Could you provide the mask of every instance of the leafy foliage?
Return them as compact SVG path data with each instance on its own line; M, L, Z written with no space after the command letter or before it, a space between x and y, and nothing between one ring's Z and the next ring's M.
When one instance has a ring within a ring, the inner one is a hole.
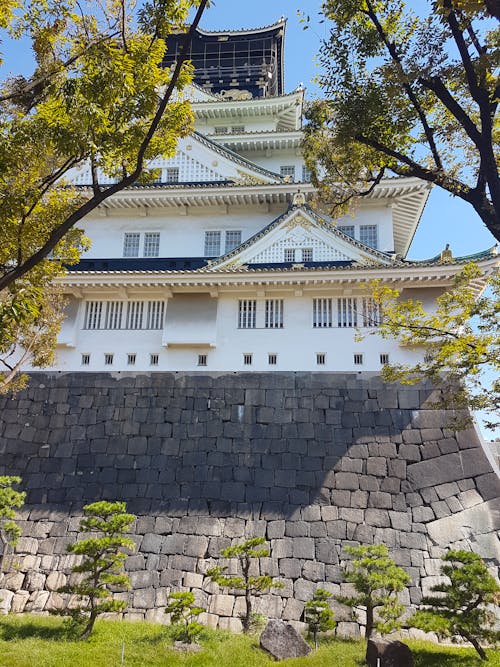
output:
M281 588L282 584L274 581L270 575L254 575L250 574L252 563L262 558L269 556L269 550L265 548L258 548L266 543L265 537L256 537L222 550L221 557L230 559L237 558L243 575L232 576L227 574L227 566L216 566L207 570L207 576L213 581L226 588L244 591L246 610L242 620L244 632L250 631L253 610L252 601L252 596L263 594L271 588Z
M79 582L61 587L58 591L78 596L82 602L79 606L55 612L70 617L70 631L83 639L88 638L92 632L97 616L102 613L123 611L127 605L125 601L113 599L112 592L115 588L126 589L130 587L129 578L121 570L127 554L124 550L132 551L136 548L134 541L125 535L135 519L134 515L126 513L126 505L122 502L99 501L83 507L85 517L80 524L80 531L86 533L97 533L97 537L87 537L67 547L67 551L72 554L82 556L81 561L71 569L73 573L83 575Z
M494 236L500 241L500 180L498 170L499 126L497 116L500 86L498 76L499 52L498 48L500 11L496 0L438 0L429 4L428 15L418 16L409 9L403 0L328 0L322 4L321 13L329 26L329 35L320 48L320 61L324 71L319 80L327 99L315 101L309 109L305 145L306 162L320 188L320 197L339 213L344 212L353 198L370 193L387 171L402 176L413 176L437 185L471 205Z
M6 554L8 546L15 547L21 534L21 530L15 520L16 514L15 510L23 506L26 496L25 492L16 491L13 487L21 483L21 478L17 476L0 476L0 541L2 544L2 553L0 563L0 573L3 568Z
M328 591L318 588L315 592L311 600L307 601L304 606L305 620L308 625L309 632L313 637L316 650L318 649L318 633L327 631L335 628L336 624L333 612L329 605L329 601L332 596Z
M192 643L200 636L204 629L202 625L194 620L198 616L205 610L195 604L195 597L193 592L177 592L169 594L169 602L164 612L171 614L171 620L173 625L177 626L176 639L185 643Z
M487 660L486 654L479 642L486 641L491 644L497 644L500 640L500 632L497 627L497 618L494 612L494 606L498 607L500 599L500 586L489 572L485 564L477 554L468 551L451 549L442 556L443 563L441 572L448 580L433 586L431 590L440 595L424 597L422 601L423 609L416 612L410 620L413 626L429 632L435 632L444 637L460 636L471 643L483 660Z
M65 266L76 263L89 242L75 225L111 195L136 182L151 159L161 156L168 158L175 154L177 138L190 132L193 119L189 103L171 95L191 81L192 67L180 56L174 71L162 67L168 33L184 29L190 8L199 6L192 25L196 27L208 0L147 0L138 11L134 0L108 0L103 7L89 0L60 0L50 3L40 0L0 0L0 39L26 40L35 55L32 76L13 76L0 83L0 180L2 243L0 249L0 358L4 365L3 385L12 381L22 365L18 351L34 331L38 349L31 349L30 360L35 367L51 363L51 353L61 318L61 303L55 308L52 283L65 272ZM67 186L78 169L90 169L92 186L85 189ZM146 173L144 179L155 177Z
M425 354L423 360L414 364L386 365L381 372L385 380L412 384L427 378L443 386L442 399L435 406L450 408L461 411L452 427L465 427L470 419L465 409L483 410L488 417L487 427L496 428L500 411L500 276L483 276L476 264L470 262L455 277L451 289L437 297L435 310L427 311L420 300L404 299L404 294L377 281L370 283L372 295L383 311L383 317L377 332L385 338L395 338L402 346L424 348ZM478 297L478 290L486 287L482 295ZM494 377L490 385L488 379L488 373Z
M346 581L353 584L357 594L352 596L336 596L337 601L352 608L361 607L366 608L366 625L365 636L368 640L375 628L380 634L386 634L401 627L399 619L405 609L398 599L398 595L410 581L408 574L389 557L387 547L381 544L355 547L346 547L345 552L354 558L344 570L344 577ZM374 614L375 610L379 619L375 620Z

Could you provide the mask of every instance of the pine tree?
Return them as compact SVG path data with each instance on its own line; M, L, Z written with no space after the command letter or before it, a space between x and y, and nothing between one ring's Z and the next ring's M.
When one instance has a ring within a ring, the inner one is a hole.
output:
M17 476L0 476L0 541L2 544L2 553L0 559L0 573L3 569L4 563L8 547L15 547L21 534L21 529L15 521L16 514L15 510L23 506L26 497L26 493L17 491L12 487L21 483L21 478Z
M318 647L318 633L327 631L333 629L336 625L333 612L329 605L329 601L332 596L328 591L318 588L315 592L311 600L305 603L305 620L308 625L309 632L313 637L316 651Z
M172 624L178 628L175 637L178 641L186 643L191 643L200 635L203 630L203 626L194 620L197 617L204 611L201 607L195 605L195 597L193 592L178 592L170 594L168 604L164 612L171 615Z

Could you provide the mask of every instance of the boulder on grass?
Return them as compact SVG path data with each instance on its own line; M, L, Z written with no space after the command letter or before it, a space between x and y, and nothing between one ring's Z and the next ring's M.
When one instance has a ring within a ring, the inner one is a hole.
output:
M283 660L288 658L301 657L308 655L311 651L310 647L292 625L278 620L270 620L260 637L260 646L269 653L277 660Z
M389 642L376 639L370 639L367 645L366 658L366 662L369 667L414 667L414 661L411 651L407 645L398 641ZM378 663L378 658L381 661Z

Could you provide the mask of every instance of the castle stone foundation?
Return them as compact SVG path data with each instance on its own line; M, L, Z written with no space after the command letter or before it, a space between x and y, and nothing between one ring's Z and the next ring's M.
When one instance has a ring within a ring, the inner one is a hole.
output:
M170 591L191 588L207 611L204 621L210 625L239 630L242 599L219 589L203 575L223 548L251 536L265 536L272 554L261 562L262 571L278 578L285 587L259 599L255 610L270 617L300 622L305 602L319 585L335 593L346 590L342 580L343 547L349 544L384 543L412 578L404 602L415 605L437 580L441 555L448 546L472 549L480 554L496 572L500 561L500 483L473 429L455 433L449 429L450 414L428 407L437 397L430 387L388 385L370 374L270 373L191 374L173 373L137 374L33 374L27 389L13 397L0 397L0 474L20 475L28 495L21 522L22 532L11 567L0 582L0 609L11 611L46 611L67 602L55 591L68 580L74 560L65 550L76 538L83 505L101 499L126 501L128 510L138 515L133 534L138 550L126 562L133 590L119 595L130 601L126 618L161 620ZM338 631L353 634L359 629L345 617Z

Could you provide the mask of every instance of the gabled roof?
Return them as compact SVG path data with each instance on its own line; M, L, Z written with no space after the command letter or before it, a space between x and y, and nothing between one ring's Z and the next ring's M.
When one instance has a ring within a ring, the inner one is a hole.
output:
M319 214L305 203L294 204L284 213L270 223L259 232L233 250L209 263L208 270L215 271L223 271L230 267L249 267L256 268L260 265L272 265L286 264L284 254L286 249L305 249L312 248L317 262L347 265L353 264L362 265L393 265L397 262L393 257L365 245L343 233L327 218Z

